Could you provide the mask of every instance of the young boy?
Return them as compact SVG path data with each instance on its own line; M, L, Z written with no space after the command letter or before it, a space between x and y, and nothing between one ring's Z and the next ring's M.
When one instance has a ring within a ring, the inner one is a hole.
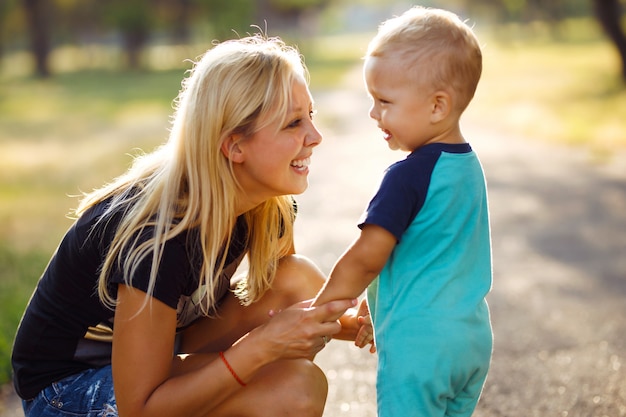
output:
M359 224L361 234L335 265L326 284L313 303L317 305L333 300L358 297L366 288L378 353L377 403L379 416L456 416L470 416L475 409L488 371L492 349L492 334L486 298L492 283L490 233L485 179L479 160L461 133L459 119L472 98L481 74L482 56L478 42L471 29L452 13L441 10L414 7L402 15L384 22L369 46L364 65L365 83L373 101L370 111L390 149L410 152L407 158L392 165L386 171L379 190L371 201Z

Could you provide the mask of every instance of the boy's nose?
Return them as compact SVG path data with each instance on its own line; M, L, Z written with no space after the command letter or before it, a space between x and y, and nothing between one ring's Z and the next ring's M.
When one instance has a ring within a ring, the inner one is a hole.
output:
M375 105L373 105L370 107L369 114L370 118L377 120L379 119L379 115Z

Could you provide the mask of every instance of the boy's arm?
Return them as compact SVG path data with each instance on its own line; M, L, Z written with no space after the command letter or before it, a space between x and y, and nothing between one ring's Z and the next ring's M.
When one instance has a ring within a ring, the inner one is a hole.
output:
M320 305L333 300L358 298L382 270L397 242L394 235L382 227L371 224L365 224L362 229L360 235L339 259L333 268L327 281L313 302L312 306Z

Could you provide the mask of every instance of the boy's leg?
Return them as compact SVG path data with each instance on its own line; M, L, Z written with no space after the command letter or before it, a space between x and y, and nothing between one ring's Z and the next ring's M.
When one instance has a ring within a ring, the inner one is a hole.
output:
M483 367L478 366L465 385L448 403L445 417L468 417L472 416L480 397L484 384L486 380L489 366L488 360Z
M447 321L412 320L406 317L396 321L378 335L379 353L377 389L379 412L379 417L396 417L407 415L434 417L463 417L471 415L475 407L488 371L491 353L491 330L488 324L477 329Z
M482 388L486 379L486 373L482 378L478 377L473 381L469 382L467 388L449 402L445 417L471 417L476 407L482 391Z
M427 326L410 325L405 322L395 321L377 340L378 348L377 400L379 417L401 417L409 415L423 417L444 417L448 398L452 393L450 389L450 365L440 341L432 337Z
M464 345L459 343L461 350L456 352L457 363L456 364L458 385L456 387L456 395L449 401L446 416L453 417L468 417L472 415L479 399L489 371L493 346L493 338L488 309L485 303L485 308L482 312L483 320L476 325L468 328L461 327L456 334L471 342Z

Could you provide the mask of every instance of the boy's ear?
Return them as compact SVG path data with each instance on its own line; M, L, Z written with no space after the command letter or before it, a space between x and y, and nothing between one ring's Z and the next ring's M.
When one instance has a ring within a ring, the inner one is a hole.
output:
M234 163L239 163L243 162L244 158L243 152L239 144L242 135L234 134L230 134L222 143L221 147L221 151L225 157Z
M441 121L448 117L451 112L452 108L452 99L449 93L443 90L438 90L433 94L432 98L432 102L431 122L436 123Z

